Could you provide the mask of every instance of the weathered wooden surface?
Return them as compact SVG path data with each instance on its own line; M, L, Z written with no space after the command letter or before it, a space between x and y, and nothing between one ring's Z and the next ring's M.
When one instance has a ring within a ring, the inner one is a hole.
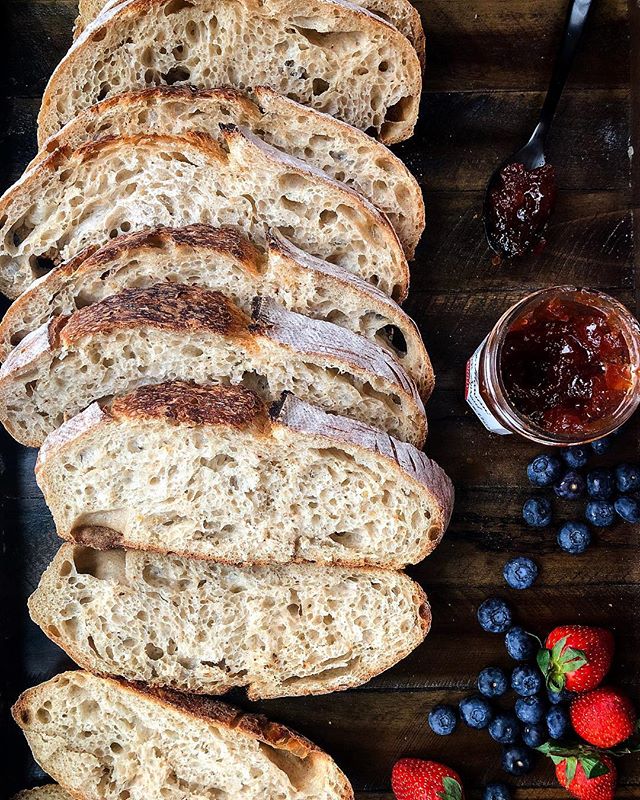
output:
M461 770L473 798L484 781L499 778L499 748L483 733L462 730L452 738L437 739L426 725L426 715L435 702L458 699L472 687L476 673L488 663L508 664L501 638L482 633L475 621L475 609L484 597L497 592L512 600L523 625L542 634L558 622L580 620L613 626L619 647L614 678L640 700L640 654L638 529L621 525L603 533L587 557L576 559L558 552L551 531L527 531L519 516L527 490L524 466L536 448L523 442L488 435L463 402L464 363L504 308L529 289L568 281L605 289L637 308L637 259L633 245L633 206L638 200L638 180L632 181L629 146L639 147L634 126L640 106L630 87L630 71L640 79L636 56L637 37L629 38L638 10L625 0L600 0L596 7L548 148L562 182L559 204L545 254L507 269L495 269L484 243L479 215L484 182L497 163L523 141L532 125L545 88L563 20L565 0L425 0L421 4L428 40L428 65L422 118L415 138L397 148L424 186L428 214L427 231L412 270L412 288L407 308L419 322L438 373L438 388L428 407L431 429L428 451L442 462L458 486L458 501L450 532L435 554L411 572L429 592L434 612L434 628L426 643L402 663L358 690L328 697L270 701L255 706L300 730L331 751L366 800L388 800L390 766L401 755L433 756ZM6 542L0 588L3 612L11 637L3 642L2 701L64 664L26 619L24 600L57 546L49 517L32 478L33 453L21 450L3 438L5 465L2 519ZM0 23L3 45L0 55L0 161L4 185L15 179L34 151L35 117L44 83L69 42L75 4L66 0L1 0ZM5 747L0 748L0 791L8 791L32 779L24 748L0 706ZM515 553L535 553L543 570L535 589L521 594L505 590L500 573L506 556ZM519 800L553 800L567 796L554 786L550 768L542 762L533 774L519 781ZM621 799L640 796L639 758L621 765ZM638 458L634 426L613 457ZM246 707L252 706L239 694L231 699Z

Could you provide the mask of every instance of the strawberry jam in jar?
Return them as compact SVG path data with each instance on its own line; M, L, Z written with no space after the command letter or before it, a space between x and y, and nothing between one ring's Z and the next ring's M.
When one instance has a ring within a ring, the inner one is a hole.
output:
M599 292L562 285L537 292L525 298L506 312L470 360L467 369L467 400L488 429L502 434L517 433L542 444L563 446L589 442L611 433L629 418L640 402L640 328L637 321L626 308L612 298Z

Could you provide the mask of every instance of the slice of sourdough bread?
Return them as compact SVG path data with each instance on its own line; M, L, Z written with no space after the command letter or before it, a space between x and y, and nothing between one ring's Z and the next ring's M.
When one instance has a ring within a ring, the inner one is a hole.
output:
M181 284L162 283L148 288L127 289L39 328L23 340L0 368L0 419L12 436L25 445L40 446L46 435L94 401L124 393L140 385L177 379L210 384L241 384L255 389L266 402L274 401L286 390L331 412L353 417L421 447L426 436L426 418L418 390L396 360L374 343L332 323L315 320L286 310L271 298L256 298L251 319L221 293Z
M254 393L240 387L213 387L174 382L140 388L103 406L93 405L48 436L39 454L35 474L61 537L99 549L126 547L236 563L314 561L318 563L396 567L420 561L437 546L450 520L454 489L444 472L420 451L357 421L328 414L287 394L269 413Z
M352 0L354 5L361 6L370 12L375 14L390 23L402 33L412 44L417 53L423 70L425 63L425 37L420 15L409 0ZM74 28L75 37L103 11L123 2L123 0L85 0L79 0L78 9L78 15Z
M409 272L402 248L389 221L362 196L310 166L231 126L224 131L225 150L206 134L194 133L177 136L140 136L107 138L72 151L58 150L26 174L0 200L0 290L13 299L39 277L91 245L102 245L119 234L162 225L180 226L196 223L229 226L246 233L258 244L265 242L265 226L275 228L309 253L340 265L398 299L406 297Z
M32 789L24 790L15 795L12 800L72 800L71 796L61 787L56 784L49 784Z
M130 287L148 287L164 282L194 285L223 292L247 313L251 312L253 298L257 295L272 296L287 308L314 318L330 321L373 341L395 357L415 382L423 399L428 399L434 384L433 369L416 325L397 304L381 291L339 267L305 254L275 231L268 236L268 254L264 255L237 231L202 225L194 225L179 229L159 228L120 236L100 249L91 248L37 280L9 308L0 324L0 363L32 331L56 317L70 314Z
M195 90L188 87L163 86L117 95L83 111L43 145L35 161L41 161L49 153L61 147L76 149L90 141L110 136L129 136L147 133L171 135L195 131L220 139L220 125L230 123L246 128L280 150L318 168L357 191L388 216L403 245L407 257L412 258L425 225L425 212L420 187L405 165L382 144L347 124L281 96L267 88L255 88L252 99L245 93L230 89Z
M263 717L245 714L221 702L101 677L80 670L62 674L23 693L12 708L14 719L23 731L37 763L77 800L111 800L115 798L181 800L188 798L224 798L300 800L348 800L354 796L346 778L328 755L301 736Z
M198 0L128 0L107 10L85 29L55 70L45 91L38 120L40 144L85 108L121 92L157 85L189 84L201 88L231 87L243 90L260 84L376 135L389 144L410 137L417 118L422 81L420 61L410 41L391 24L353 4L339 0Z
M247 687L250 699L329 693L360 685L398 662L421 643L430 628L430 609L422 588L400 572L370 568L326 567L310 564L240 567L169 555L120 550L98 551L66 543L58 552L28 603L32 619L81 666L93 672L201 694L221 695L233 687Z

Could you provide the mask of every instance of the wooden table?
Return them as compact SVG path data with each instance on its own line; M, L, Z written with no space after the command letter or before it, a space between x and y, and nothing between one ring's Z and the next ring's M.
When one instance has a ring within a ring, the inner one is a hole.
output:
M425 0L422 8L427 37L427 74L422 116L416 137L397 149L423 184L427 207L427 230L412 270L412 287L407 309L418 320L438 374L437 388L428 408L431 431L427 450L447 468L457 487L457 505L450 531L437 552L411 572L427 589L433 606L434 627L425 644L399 665L358 690L324 697L281 700L253 704L274 718L290 724L329 750L349 775L361 799L388 799L391 764L403 754L441 759L460 771L473 798L485 781L499 778L499 747L483 732L463 730L445 740L433 736L425 722L429 709L439 701L455 702L472 688L478 671L489 663L508 665L501 638L482 633L474 618L478 603L498 592L514 603L520 623L542 635L558 622L580 621L613 627L619 648L614 678L640 701L640 656L638 528L621 525L603 533L587 557L577 558L559 552L552 531L526 530L519 512L528 491L524 466L537 449L519 440L488 435L463 401L464 363L504 308L533 288L571 282L607 290L636 308L638 258L633 246L634 206L639 185L629 157L637 140L639 84L638 37L631 43L640 13L631 0L598 0L561 109L548 151L558 170L561 196L545 254L504 270L493 266L483 239L479 214L483 187L494 166L526 138L545 90L564 15L565 0ZM4 511L5 554L1 585L7 652L2 657L3 700L12 700L19 688L35 682L64 663L25 619L24 601L57 545L49 517L31 477L34 456L5 440L1 441L6 460ZM3 185L16 178L34 150L34 122L44 82L68 45L75 11L72 0L1 0L0 25L3 40L0 103ZM4 768L0 788L7 791L32 779L23 744L7 720L6 708L1 708ZM521 593L506 590L500 574L506 556L515 553L535 554L543 570L535 589ZM554 785L549 764L544 763L520 783L519 798L547 800L567 796ZM620 797L640 797L640 757L622 763ZM614 459L638 457L634 426L617 448ZM232 701L250 707L239 692Z

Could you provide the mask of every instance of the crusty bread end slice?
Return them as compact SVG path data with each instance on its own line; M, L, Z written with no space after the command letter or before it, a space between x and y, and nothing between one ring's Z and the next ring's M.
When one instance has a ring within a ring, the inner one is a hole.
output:
M251 699L327 693L357 686L394 665L422 642L430 627L431 615L426 597L420 587L400 572L368 568L328 567L306 564L240 567L175 556L123 550L99 551L67 544L59 550L28 603L32 619L81 666L94 672L200 694L221 695L234 686L246 686Z
M346 778L329 756L303 737L263 717L245 714L217 701L100 677L81 671L64 673L23 693L12 708L14 719L23 731L38 764L78 800L112 800L116 797L138 800L161 797L165 800L182 800L186 797L241 797L245 800L262 800L272 796L288 800L349 800L354 796Z
M87 246L103 245L120 234L165 225L176 227L197 223L227 226L248 234L257 245L265 242L267 227L276 229L306 251L344 267L401 301L407 294L408 268L402 248L389 221L363 197L319 170L281 152L250 133L230 126L222 132L227 151L206 134L192 133L179 136L144 135L101 139L71 152L61 148L28 172L0 198L0 291L13 299L28 288L33 280L80 253Z
M278 94L265 87L256 87L252 96L233 89L196 90L190 87L162 86L115 95L81 112L45 143L31 166L62 146L74 150L88 142L109 136L130 136L146 134L172 135L196 131L221 139L220 125L231 123L250 130L272 146L318 168L361 194L389 218L402 243L408 258L412 258L425 225L425 210L420 187L403 162L382 144L349 125Z
M340 0L198 0L128 0L105 11L85 29L55 70L46 88L38 120L40 145L83 109L116 94L155 85L191 84L199 88L233 87L244 90L260 84L380 137L388 144L410 137L417 119L422 82L420 61L409 40L392 25L356 5Z
M326 413L287 394L268 414L256 395L242 387L204 386L176 382L142 387L104 407L94 404L47 437L40 451L35 473L61 537L102 550L118 547L159 551L234 563L285 563L295 560L331 564L368 565L395 568L420 561L438 545L448 525L453 503L453 486L443 471L422 452L360 422Z
M221 293L194 286L164 282L147 288L129 288L73 313L69 318L59 317L28 335L12 352L0 370L0 420L15 439L28 446L39 446L49 432L95 401L129 391L139 385L176 379L211 384L239 384L254 388L265 401L272 402L287 390L332 412L354 417L420 446L426 437L426 414L416 387L395 359L371 341L333 324L290 312L268 297L255 298L251 319Z
M415 382L424 401L428 398L434 385L433 369L416 325L396 303L381 291L339 267L306 254L275 231L268 236L267 257L236 231L203 225L194 225L179 229L158 228L120 236L100 249L91 248L37 280L10 307L0 323L0 363L30 333L56 317L66 316L130 287L146 288L164 282L194 285L222 292L247 313L251 312L253 298L257 295L273 296L286 308L313 318L332 322L373 341L396 358Z

